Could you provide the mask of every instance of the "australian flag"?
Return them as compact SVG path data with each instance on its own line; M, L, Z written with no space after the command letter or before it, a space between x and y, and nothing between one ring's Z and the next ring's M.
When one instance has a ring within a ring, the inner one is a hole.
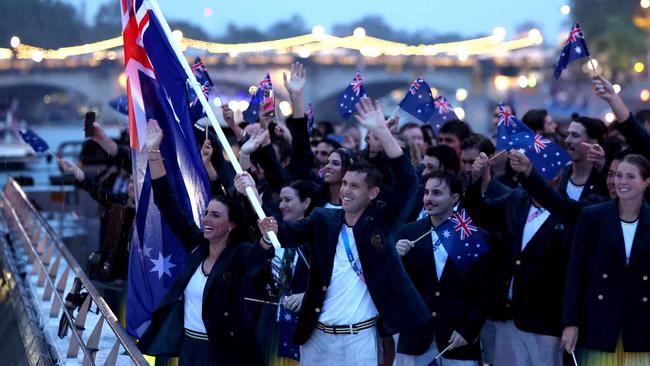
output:
M355 105L358 103L361 98L366 96L365 88L363 82L362 77L360 72L357 72L351 83L349 84L341 95L339 95L337 99L339 112L342 117L346 118L350 117L355 109Z
M290 358L299 361L300 357L299 346L293 343L292 340L295 330L297 321L297 314L287 309L281 304L279 307L278 330L278 343L277 356L280 357Z
M517 119L515 115L507 111L507 109L500 105L498 114L497 137L496 149L503 150L518 149L526 154L539 174L545 179L549 180L555 178L559 172L571 159L567 152L557 144L541 135L534 132L523 123Z
M210 92L214 86L205 66L199 57L196 57L194 62L191 66L192 71L198 83L201 85L201 89L207 99L209 99ZM193 123L204 117L205 113L201 104L197 96L192 88L188 88L190 111L190 118Z
M399 107L424 123L428 122L434 113L434 100L429 85L422 79L418 77L412 82L408 92L407 92L402 100L399 104Z
M188 78L175 54L158 20L145 2L141 0L121 0L122 21L129 113L129 125L136 199L136 214L130 252L126 305L127 309L126 321L128 333L138 338L150 324L151 314L165 293L184 269L186 254L181 244L162 220L153 198L145 144L147 121L149 117L157 120L165 136L160 147L168 177L178 197L181 208L200 226L202 213L210 196L209 184L190 122L186 84Z
M489 251L488 245L467 213L465 209L461 209L453 213L452 216L436 228L435 231L448 254L448 258L460 269L466 268L475 262L482 256Z
M554 73L556 80L560 77L561 73L567 66L571 62L577 59L590 56L581 28L576 22L573 26L565 43Z
M263 79L259 83L256 89L256 91L251 97L248 108L242 114L245 121L249 123L253 123L259 121L259 111L260 105L264 99L264 90L272 90L273 88L271 80L269 73L267 73Z
M437 135L440 128L448 121L458 119L450 102L443 96L437 96L434 100L434 110L429 120L429 124L433 127Z
M45 152L49 150L49 145L43 139L30 129L24 132L19 129L19 133L24 142L30 145L30 146L37 154Z

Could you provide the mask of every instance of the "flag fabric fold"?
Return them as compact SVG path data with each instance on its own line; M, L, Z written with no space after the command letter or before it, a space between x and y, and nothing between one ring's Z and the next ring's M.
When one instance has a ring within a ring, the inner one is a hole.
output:
M209 100L210 93L213 89L214 85L207 71L206 67L203 63L200 57L196 57L194 62L191 66L192 71L197 81L200 85L206 99ZM188 84L190 119L192 124L205 116L205 111L193 89Z
M448 258L460 269L464 269L471 265L489 251L489 247L477 227L467 213L465 209L461 209L453 213L451 217L434 229L437 235L448 254Z
M440 128L447 122L458 118L454 111L453 107L446 97L441 95L434 98L434 111L429 119L429 123L437 134Z
M151 314L164 294L184 268L186 255L182 245L163 221L153 199L151 176L147 165L146 138L146 126L148 118L155 118L163 130L164 138L160 148L169 181L175 192L182 210L200 226L202 213L210 196L209 183L194 136L190 119L186 85L188 77L176 56L158 20L146 3L140 0L122 0L122 20L127 86L127 100L129 115L130 142L133 161L133 174L135 186L136 216L130 251L127 296L127 332L136 337L140 336L150 323Z
M339 95L337 99L338 105L338 109L341 117L345 118L349 118L353 113L356 105L362 97L366 97L365 86L364 86L362 77L360 72L356 72L355 76L351 82L346 88L343 93Z
M428 83L419 77L411 83L408 91L400 102L399 107L410 114L421 122L426 123L430 120L434 113L434 100Z
M19 133L24 142L28 144L37 154L46 152L49 150L49 146L45 140L44 140L33 131L29 129L25 131L19 130Z
M559 79L562 72L567 67L570 62L581 58L590 56L584 36L578 23L575 22L564 45L554 72L555 79Z

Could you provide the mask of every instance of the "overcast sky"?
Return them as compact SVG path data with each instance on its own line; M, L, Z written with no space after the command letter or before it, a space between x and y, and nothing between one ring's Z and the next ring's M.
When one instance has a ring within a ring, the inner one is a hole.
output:
M264 28L280 19L285 19L294 14L300 14L309 26L320 24L327 30L334 24L351 22L369 14L380 15L395 28L410 31L428 29L438 34L449 33L458 33L465 36L490 33L495 26L504 26L508 32L507 38L511 37L517 26L529 21L539 24L545 37L549 41L554 39L567 28L568 18L560 12L561 6L570 2L566 0L495 0L491 1L479 0L453 0L449 1L429 0L375 0L371 1L335 0L277 0L273 1L193 0L158 0L160 7L170 20L182 19L199 25L209 33L214 35L221 34L228 23L232 22L238 25L255 25ZM108 0L62 0L78 7L85 2L87 18L92 19L99 6ZM206 8L211 8L211 16L205 16Z

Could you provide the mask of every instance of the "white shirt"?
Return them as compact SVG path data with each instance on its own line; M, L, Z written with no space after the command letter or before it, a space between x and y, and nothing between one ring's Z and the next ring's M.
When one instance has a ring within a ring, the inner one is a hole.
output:
M549 211L542 208L538 208L531 204L527 217L522 236L521 251L523 252L528 243L543 224L547 220L550 215ZM511 280L508 295L508 299L512 301L512 293L513 289L514 275Z
M332 274L329 287L327 289L321 313L319 319L320 322L327 325L348 325L358 323L375 317L378 313L369 293L366 283L361 280L350 264L343 242L342 233L340 232L335 254ZM345 232L347 236L351 252L356 261L359 261L359 257L353 232L351 228L344 224ZM362 270L360 262L358 264Z
M202 262L192 276L185 289L183 294L184 298L184 328L202 333L207 333L202 317L203 295L208 276L203 274Z
M633 243L633 241L637 227L638 219L633 222L627 222L620 219L624 241L626 257L626 263L629 264L629 260Z
M433 248L435 267L438 280L440 280L442 274L448 257L448 254L444 246L439 240L439 238L434 229L431 233L431 237Z
M585 186L586 185L577 185L573 184L571 180L569 179L567 183L566 192L568 196L568 197L575 201L579 201L580 197Z
M335 205L329 202L328 202L322 207L326 208L335 209L342 209L342 206L340 205Z

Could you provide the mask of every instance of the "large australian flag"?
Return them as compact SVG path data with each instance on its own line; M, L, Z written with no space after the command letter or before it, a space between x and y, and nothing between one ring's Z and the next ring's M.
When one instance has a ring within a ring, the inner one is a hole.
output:
M132 151L136 201L136 215L130 251L127 296L127 332L138 338L149 325L152 312L164 294L184 268L186 254L181 244L162 220L153 198L145 144L147 120L152 117L157 120L165 136L160 147L168 177L178 197L181 208L200 226L202 213L210 196L209 184L190 122L186 84L188 78L175 54L158 20L143 0L122 0L121 4L129 118L130 142Z

